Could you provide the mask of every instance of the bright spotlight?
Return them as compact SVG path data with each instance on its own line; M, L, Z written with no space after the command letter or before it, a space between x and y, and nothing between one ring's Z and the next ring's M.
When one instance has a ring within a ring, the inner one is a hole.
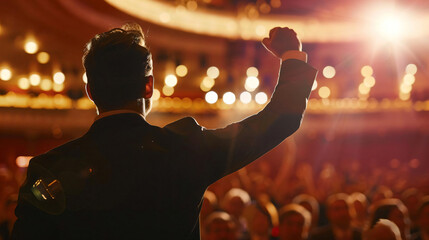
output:
M211 91L207 93L206 92L205 99L207 103L212 104L216 103L218 99L218 96L216 92L212 91Z
M236 100L235 94L231 92L226 92L223 96L223 98L222 98L224 102L224 103L229 105L233 104Z

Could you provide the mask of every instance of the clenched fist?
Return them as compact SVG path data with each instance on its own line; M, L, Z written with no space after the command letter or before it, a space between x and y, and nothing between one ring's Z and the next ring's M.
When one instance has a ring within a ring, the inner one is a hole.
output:
M263 38L262 43L266 49L278 57L281 58L283 54L287 51L293 50L297 50L302 51L302 45L296 34L293 30L286 27L283 28L277 27L272 29L271 29L269 34L269 38Z

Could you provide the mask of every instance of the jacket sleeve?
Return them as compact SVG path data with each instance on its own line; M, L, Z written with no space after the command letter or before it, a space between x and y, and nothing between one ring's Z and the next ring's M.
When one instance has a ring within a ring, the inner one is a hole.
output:
M300 126L314 80L318 71L302 61L291 59L282 62L280 70L278 83L272 96L271 100L262 111L239 122L234 123L222 129L211 130L201 129L199 138L202 143L203 149L207 154L205 166L208 183L210 184L224 176L233 172L241 168L255 160L279 144L286 138L295 132Z

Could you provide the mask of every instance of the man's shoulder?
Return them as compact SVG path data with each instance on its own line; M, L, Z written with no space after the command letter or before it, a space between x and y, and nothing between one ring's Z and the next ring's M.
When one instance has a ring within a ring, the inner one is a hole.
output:
M191 135L202 131L203 129L194 118L190 117L186 117L180 119L165 126L163 129L174 134L185 136Z

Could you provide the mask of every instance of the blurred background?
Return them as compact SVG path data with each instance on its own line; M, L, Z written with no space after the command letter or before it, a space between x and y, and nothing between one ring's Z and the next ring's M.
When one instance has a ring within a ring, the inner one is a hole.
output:
M311 0L305 1L283 0L105 0L16 0L12 1L0 0L0 173L2 205L11 200L25 177L26 167L30 158L84 134L96 116L95 106L87 98L84 90L86 79L81 59L85 45L94 35L129 22L139 22L146 35L146 41L153 55L155 84L154 106L147 120L152 124L160 126L189 115L208 128L219 128L257 112L263 108L272 94L278 74L279 61L267 52L260 42L274 26L288 26L297 32L309 57L309 63L319 70L302 126L291 138L250 166L216 183L211 189L220 200L231 187L244 188L255 200L262 191L280 205L287 203L299 193L309 193L322 202L330 193L362 191L369 199L381 188L391 190L393 196L400 196L406 189L415 188L422 194L429 194L429 80L429 0L372 1Z

